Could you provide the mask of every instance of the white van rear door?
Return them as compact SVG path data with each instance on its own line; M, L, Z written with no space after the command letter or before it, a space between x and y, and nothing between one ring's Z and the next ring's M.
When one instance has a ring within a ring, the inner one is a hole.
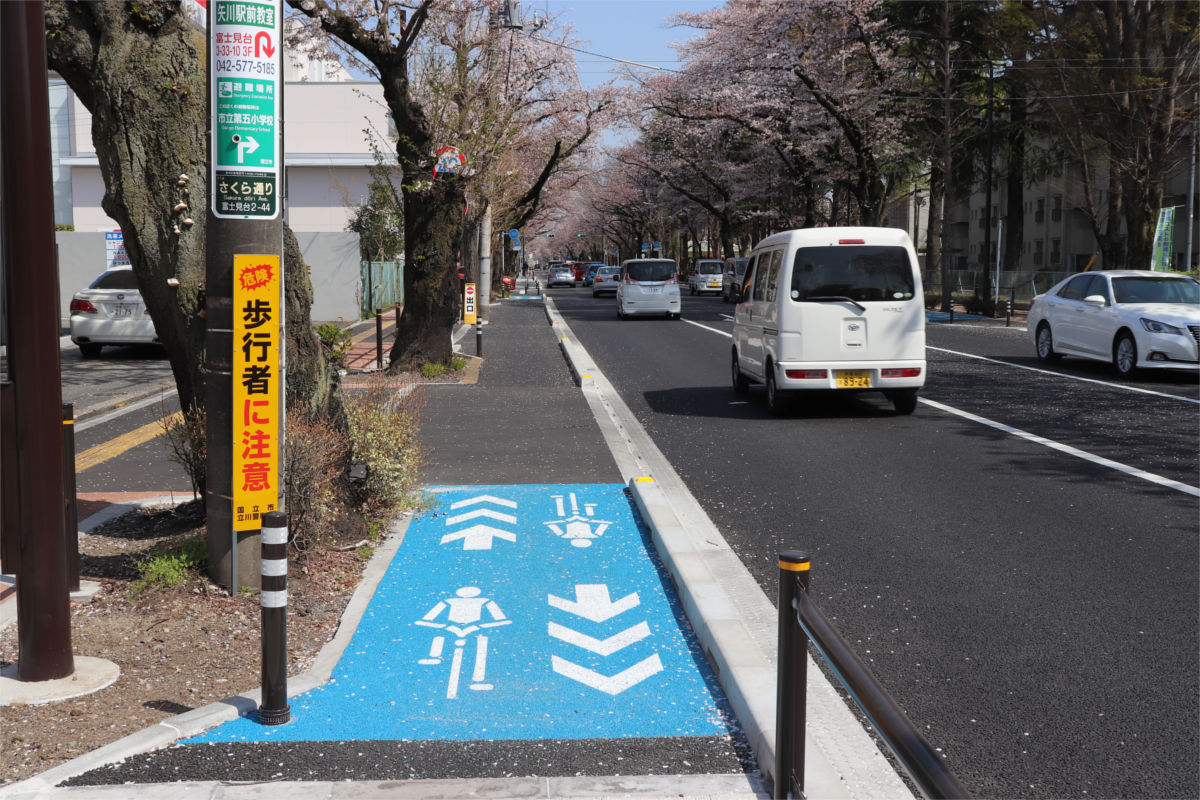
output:
M786 347L788 360L813 361L880 361L924 359L924 316L920 293L919 279L908 248L896 245L857 243L800 248L796 251L788 292L790 316L799 315L799 325L787 325L803 332L798 341L790 341Z

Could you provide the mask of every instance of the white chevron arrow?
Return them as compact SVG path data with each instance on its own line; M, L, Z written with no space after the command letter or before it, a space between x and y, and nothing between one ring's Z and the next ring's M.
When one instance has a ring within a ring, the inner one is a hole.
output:
M503 506L514 509L518 507L517 503L513 501L489 495L478 496L458 501L451 504L450 508L455 509L485 502Z
M515 516L496 511L489 509L479 509L474 511L451 517L446 520L446 525L454 525L474 518L484 517L508 523L516 523L517 519Z
M511 542L516 541L516 534L511 532L484 525L476 525L469 528L449 533L441 538L440 543L445 544L459 540L463 541L463 550L490 550L494 539L500 539Z
M552 665L555 672L565 677L614 696L664 669L657 653L613 676L606 676L556 656L552 656Z
M550 636L585 649L603 656L608 656L651 635L651 631L647 623L644 621L636 625L602 640L587 635L552 622L548 623L548 632Z
M636 591L616 601L611 601L607 584L584 584L575 586L576 600L572 601L552 595L548 595L548 602L550 606L566 611L594 622L604 622L640 604L640 600Z

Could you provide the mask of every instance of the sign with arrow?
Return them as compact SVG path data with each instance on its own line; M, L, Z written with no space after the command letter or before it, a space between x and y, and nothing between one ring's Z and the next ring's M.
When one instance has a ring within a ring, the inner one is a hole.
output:
M212 210L216 217L238 219L274 219L280 214L281 136L282 77L281 72L282 11L278 0L214 0L212 7L213 21L210 42L212 117L211 155L214 171Z

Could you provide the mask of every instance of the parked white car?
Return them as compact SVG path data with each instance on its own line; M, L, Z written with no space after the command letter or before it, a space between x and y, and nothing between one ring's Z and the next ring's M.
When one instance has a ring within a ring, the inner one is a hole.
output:
M161 344L141 294L131 267L118 267L105 271L90 284L88 288L75 294L70 304L70 335L73 343L78 346L84 358L98 357L104 345Z
M1052 362L1065 355L1112 363L1118 376L1129 377L1139 369L1161 368L1199 371L1198 345L1200 338L1200 283L1185 274L1128 270L1106 270L1078 274L1058 283L1047 292L1034 298L1028 316L1028 329L1039 359Z

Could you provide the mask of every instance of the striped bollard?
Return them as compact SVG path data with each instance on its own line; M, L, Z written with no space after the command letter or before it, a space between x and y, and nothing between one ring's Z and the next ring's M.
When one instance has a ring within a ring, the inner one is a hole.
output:
M287 515L279 510L263 515L261 534L261 601L262 623L262 694L258 720L265 725L279 725L290 721L290 708L287 702L287 558L288 537Z

